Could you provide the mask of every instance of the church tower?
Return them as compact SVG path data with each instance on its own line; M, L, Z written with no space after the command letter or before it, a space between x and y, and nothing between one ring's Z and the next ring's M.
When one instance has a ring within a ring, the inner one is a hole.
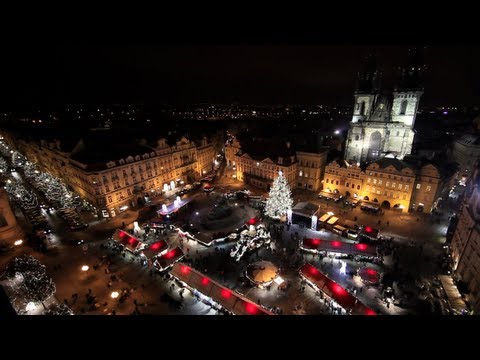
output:
M358 73L354 95L354 109L352 122L364 121L367 120L373 111L373 108L379 93L381 84L381 73L377 70L376 60L373 55L369 55L365 60L364 66L362 71Z
M417 52L412 50L409 54L406 66L402 68L392 98L381 94L380 87L381 73L378 71L373 57L368 57L363 70L359 75L354 95L354 110L346 142L344 159L348 161L361 162L370 162L387 155L402 159L406 155L411 153L415 133L413 128L420 98L423 92L422 84L423 74L423 67Z
M393 92L392 121L403 123L412 128L414 127L415 119L421 95L423 94L423 83L424 65L417 49L409 49L407 61L405 66L400 68L397 83Z

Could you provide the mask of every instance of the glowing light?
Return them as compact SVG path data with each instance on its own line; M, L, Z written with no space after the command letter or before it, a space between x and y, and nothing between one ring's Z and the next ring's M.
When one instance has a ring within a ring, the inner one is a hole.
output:
M257 306L251 303L247 302L245 302L245 308L246 312L252 315L257 314L259 310Z
M15 246L20 246L23 242L23 240L19 239L20 240L16 240L14 243Z
M249 218L248 223L250 225L255 225L257 221L258 220L254 217L250 219Z
M173 258L176 254L176 252L174 248L173 250L171 250L164 255L163 257L167 259L169 259Z
M338 241L334 241L331 243L333 247L341 247L342 245L342 243Z
M232 292L230 290L226 289L222 289L221 291L221 295L224 299L228 299L232 296Z
M365 313L367 316L374 316L378 314L374 313L376 312L370 309L367 309Z
M206 286L206 284L207 286L210 282L209 278L205 277L203 277L201 281L202 285Z
M364 251L366 250L368 246L365 244L357 244L356 243L355 248L359 250Z
M372 275L376 275L377 273L375 270L368 268L366 271L367 274Z
M340 131L339 130L335 130L334 134L336 135L340 134Z
M339 285L335 283L333 284L332 285L332 291L336 294L340 296L344 296L348 295L348 293L344 288Z
M198 210L195 214L198 215L199 215L199 214Z
M365 232L370 233L374 230L370 227L368 226L367 226L365 228Z
M26 306L25 310L28 311L32 311L36 309L38 307L34 304L36 303L30 302L26 305Z
M115 299L119 297L119 293L120 292L114 291L110 294L111 298Z
M87 265L83 265L81 268L81 270L85 272L89 270L89 266Z
M181 266L181 273L185 275L189 274L191 270L190 267L183 265L185 266Z
M335 214L332 212L327 212L328 215L332 216Z

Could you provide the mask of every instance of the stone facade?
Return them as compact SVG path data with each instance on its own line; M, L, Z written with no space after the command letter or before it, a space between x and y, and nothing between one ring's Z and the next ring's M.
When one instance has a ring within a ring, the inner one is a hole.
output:
M236 179L268 191L280 170L282 171L289 184L292 189L296 187L302 189L318 192L320 188L327 157L327 150L322 150L318 152L309 152L303 151L289 152L289 155L272 157L251 155L248 150L243 148L238 139L234 138L230 142L226 144L225 153L227 165L231 166L235 166L236 175ZM266 154L272 149L265 149ZM291 147L288 142L288 149Z
M477 169L472 178L467 185L465 201L459 214L459 219L452 241L452 255L454 274L455 278L464 282L468 289L467 301L476 315L480 314L480 172L477 164Z
M81 140L71 152L62 151L60 142L35 142L18 139L9 145L17 149L41 169L59 178L83 198L93 204L100 210L107 210L112 217L128 207L144 205L148 197L159 194L200 178L204 174L213 170L215 154L212 144L205 138L195 142L183 137L171 145L167 144L167 140L161 137L154 146L143 145L143 153L132 154L123 158L114 158L106 162L98 163L76 158L75 151L81 151L83 145Z
M0 188L0 242L5 242L11 245L18 240L25 240L25 235L22 229L18 224L15 216L11 209L8 196L2 185Z
M413 163L409 163L392 158L382 158L369 164L363 170L358 164L345 161L334 161L326 166L323 184L324 191L339 193L344 196L361 200L367 200L377 202L387 208L393 208L404 211L415 210L429 213L437 206L439 199L444 198L451 182L452 177L441 174L438 168L431 164L417 165Z

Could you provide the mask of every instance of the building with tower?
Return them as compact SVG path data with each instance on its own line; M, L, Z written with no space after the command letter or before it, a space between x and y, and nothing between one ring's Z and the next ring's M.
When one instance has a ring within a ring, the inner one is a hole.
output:
M370 56L366 59L363 70L359 73L354 94L354 112L347 137L345 149L345 161L366 162L373 161L390 153L399 160L411 152L415 133L414 126L420 98L423 93L422 80L424 68L416 51L410 50L406 67L399 69L399 77L391 98L381 92L381 72L378 70L374 56Z

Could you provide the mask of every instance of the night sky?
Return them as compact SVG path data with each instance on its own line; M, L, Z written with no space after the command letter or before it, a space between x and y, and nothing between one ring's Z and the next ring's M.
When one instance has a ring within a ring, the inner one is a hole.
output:
M404 61L408 48L406 44L389 45L385 44L317 43L313 41L302 42L298 38L286 41L196 42L191 43L143 44L76 44L60 45L42 44L9 45L4 48L1 70L1 94L4 106L27 104L52 105L67 103L193 103L197 102L228 103L232 102L262 104L351 104L356 72L361 69L362 59L371 51L375 52L384 74L384 88L391 88L393 71ZM467 44L457 45L429 45L425 50L425 62L428 68L423 105L474 105L480 103L480 46Z

